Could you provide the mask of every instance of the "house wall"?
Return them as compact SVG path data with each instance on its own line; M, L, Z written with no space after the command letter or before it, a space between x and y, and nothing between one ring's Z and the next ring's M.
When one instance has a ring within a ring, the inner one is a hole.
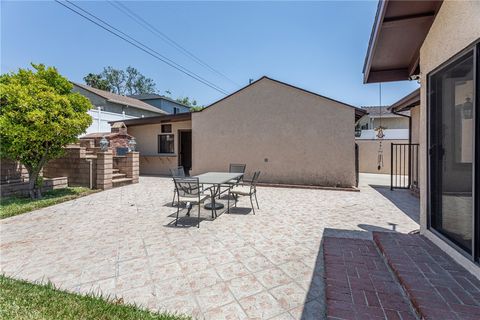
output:
M427 155L427 88L426 86L428 73L465 48L480 37L480 25L479 21L480 13L480 1L444 1L428 34L420 50L421 74L420 138L421 154ZM478 276L478 267L440 239L427 230L427 156L421 158L420 166L421 174L420 180L421 208L420 220L421 228L421 232L426 235L440 247L446 251L457 261L472 272Z
M395 116L383 117L380 121L380 118L370 118L367 114L358 121L357 125L359 128L363 125L368 124L368 129L374 129L381 125L383 127L389 129L408 129L408 118L399 116Z
M209 171L223 171L228 170L229 163L246 163L248 176L255 170L261 170L260 181L273 183L306 184L330 186L355 186L354 123L354 109L337 102L332 101L268 79L264 79L210 107L192 115L193 163L192 173L196 174Z
M189 112L190 108L184 106L165 99L161 99L160 98L156 99L146 99L142 100L142 101L158 108L167 112L171 114L175 113L174 107L178 109L177 113L182 113Z
M128 133L133 136L134 136L137 142L136 150L140 152L140 174L170 175L170 169L178 166L179 137L178 130L191 130L192 126L191 121L182 121L168 123L143 125L139 126L132 126L128 127ZM161 134L161 124L172 124L172 132L174 135L174 154L158 154L158 135ZM195 162L195 157L191 160Z
M410 109L411 113L412 130L411 131L411 139L412 143L420 143L420 106L416 106Z
M365 173L386 174L391 174L391 143L398 143L407 144L409 140L382 140L383 160L383 165L379 171L378 168L378 156L380 140L355 140L359 148L359 172ZM406 162L405 168L405 172L408 173L408 161ZM408 158L408 149L407 147L405 156L407 160ZM403 172L403 166L402 169Z

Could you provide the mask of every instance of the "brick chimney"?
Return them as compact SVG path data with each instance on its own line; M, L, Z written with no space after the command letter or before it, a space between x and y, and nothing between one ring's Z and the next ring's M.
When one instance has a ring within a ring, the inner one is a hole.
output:
M111 132L114 133L118 133L126 135L127 133L127 127L124 122L116 122L112 125L111 130Z

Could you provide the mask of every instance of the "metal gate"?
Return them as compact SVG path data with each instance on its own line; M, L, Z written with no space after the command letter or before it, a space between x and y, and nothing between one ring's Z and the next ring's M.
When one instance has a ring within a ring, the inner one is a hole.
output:
M391 190L396 189L419 189L419 144L405 144L391 143Z

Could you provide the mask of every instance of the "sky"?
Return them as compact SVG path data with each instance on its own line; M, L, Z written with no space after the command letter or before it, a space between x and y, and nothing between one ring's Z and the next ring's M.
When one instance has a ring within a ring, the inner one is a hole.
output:
M144 28L107 1L76 1L75 4L88 11L183 67L207 80L227 93L231 93L248 84L249 79L257 79L264 75L357 106L379 104L379 84L363 84L362 70L378 1L259 2L196 2L126 1L122 4L227 78L198 63L157 35ZM31 62L55 66L61 74L76 82L83 82L83 77L90 72L99 73L107 66L124 69L131 65L155 81L159 93L171 92L174 98L188 96L197 100L200 105L209 105L225 95L191 78L109 33L53 1L1 1L1 45L0 68L2 73L28 67ZM382 105L392 104L418 87L415 81L382 83Z

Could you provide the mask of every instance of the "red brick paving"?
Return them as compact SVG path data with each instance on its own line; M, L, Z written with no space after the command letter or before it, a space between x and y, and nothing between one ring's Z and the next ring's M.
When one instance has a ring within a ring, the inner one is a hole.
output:
M368 320L372 319L405 320L417 319L401 288L388 268L377 250L373 241L356 239L324 237L323 247L325 267L327 314L328 319Z
M373 232L375 242L407 293L418 313L425 319L457 320L464 319L480 320L480 281L457 263L429 240L420 235L409 235L397 233Z

